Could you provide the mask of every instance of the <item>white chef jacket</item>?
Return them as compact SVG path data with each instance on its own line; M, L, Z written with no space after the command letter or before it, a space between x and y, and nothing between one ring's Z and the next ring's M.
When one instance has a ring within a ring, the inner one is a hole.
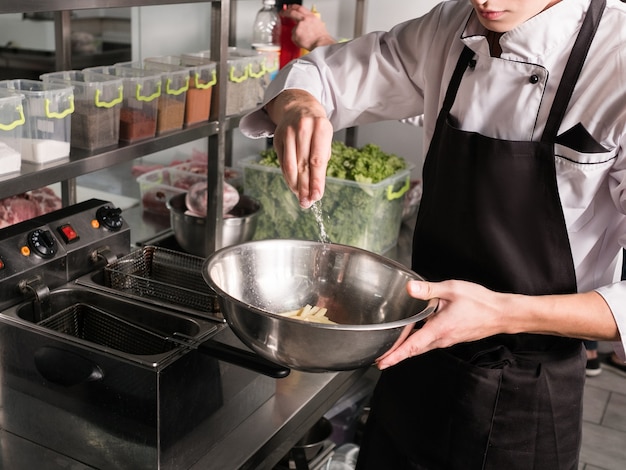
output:
M376 121L401 119L423 114L425 151L429 145L449 81L463 47L467 45L476 53L474 71L463 78L451 112L461 130L477 132L492 138L527 141L540 139L561 76L591 0L564 0L501 36L501 58L491 58L484 29L475 16L469 2L443 2L423 17L402 23L388 32L374 32L340 45L319 48L286 67L268 87L264 104L284 89L297 88L311 92L324 106L335 130ZM559 135L577 126L577 136L586 135L586 144L578 149L556 144L556 166L558 187L569 236L579 292L596 289L611 308L621 333L622 345L626 344L626 282L618 282L621 271L621 247L626 246L626 5L618 0L607 0L606 8L559 131ZM258 110L241 119L240 128L249 137L270 136L275 126Z

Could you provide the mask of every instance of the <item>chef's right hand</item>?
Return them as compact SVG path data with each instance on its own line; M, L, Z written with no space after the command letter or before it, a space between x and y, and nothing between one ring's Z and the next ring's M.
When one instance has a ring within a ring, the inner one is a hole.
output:
M333 133L332 125L326 115L325 109L312 95L305 91L294 89L289 89L282 92L265 106L266 111L276 126L274 134L274 146L277 153L283 175L289 188L297 195L301 207L307 208L322 198L324 192L326 169L330 158Z
M311 51L317 47L333 44L337 42L329 33L325 24L318 15L302 5L294 4L290 4L287 9L280 12L280 15L292 19L296 23L292 32L292 41L298 46L309 51Z

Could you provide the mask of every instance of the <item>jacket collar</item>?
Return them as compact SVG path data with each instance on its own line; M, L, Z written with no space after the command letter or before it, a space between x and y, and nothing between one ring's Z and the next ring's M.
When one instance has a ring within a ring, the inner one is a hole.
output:
M503 35L500 41L503 59L541 64L545 62L545 58L550 56L553 51L561 51L564 43L571 42L573 37L578 33L591 0L563 0ZM480 23L472 9L460 39L478 55L489 55L489 47L485 36L486 30Z

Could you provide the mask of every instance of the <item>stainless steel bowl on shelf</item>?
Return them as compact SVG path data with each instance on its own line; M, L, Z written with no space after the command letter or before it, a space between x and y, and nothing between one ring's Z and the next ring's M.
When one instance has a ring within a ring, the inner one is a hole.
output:
M251 349L269 360L296 370L315 372L349 370L369 366L379 357L406 338L416 322L425 318L435 311L438 301L434 299L427 301L415 299L407 295L406 284L410 280L423 278L395 261L365 250L349 246L311 241L274 239L248 242L218 250L205 260L202 273L209 286L218 294L221 310L234 333ZM327 308L327 317L336 324L308 322L283 316L278 314L298 309L308 304Z
M206 257L210 252L206 245L206 219L188 214L185 201L186 193L180 193L170 198L166 203L170 213L170 223L177 242L187 252L197 256ZM251 240L254 234L261 207L260 203L249 196L241 195L239 202L223 220L222 231L222 247L224 247Z

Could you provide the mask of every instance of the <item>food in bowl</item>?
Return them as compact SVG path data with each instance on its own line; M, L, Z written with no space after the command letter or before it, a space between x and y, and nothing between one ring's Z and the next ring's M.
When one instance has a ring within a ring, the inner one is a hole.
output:
M326 314L327 312L327 308L318 306L312 306L308 303L306 306L299 309L294 310L286 312L279 313L279 315L299 320L313 322L321 323L336 324L336 322L330 320Z

